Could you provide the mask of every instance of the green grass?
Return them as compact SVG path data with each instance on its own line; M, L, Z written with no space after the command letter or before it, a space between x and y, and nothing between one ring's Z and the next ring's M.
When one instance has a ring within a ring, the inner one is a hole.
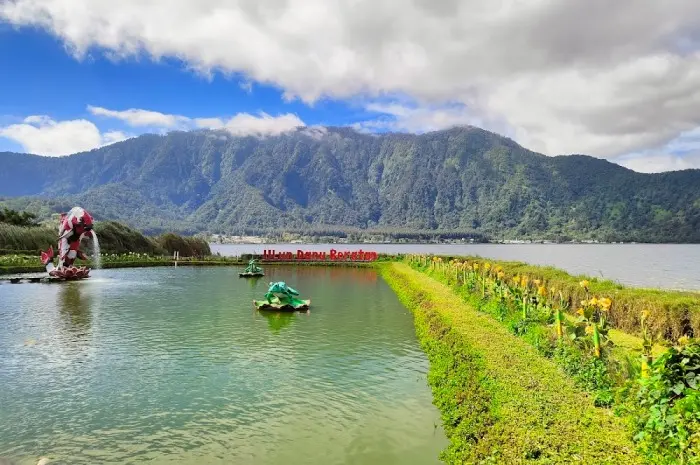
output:
M579 391L571 380L551 361L540 356L534 347L510 333L506 328L489 316L481 313L457 297L447 286L401 263L382 265L382 274L405 305L414 313L417 333L431 363L429 379L433 392L435 404L440 408L446 433L452 443L442 456L447 463L512 464L641 464L622 422L608 411L594 407L591 397Z
M677 291L626 287L616 282L581 275L575 276L557 268L531 265L519 262L488 260L478 257L441 256L445 262L453 258L472 262L489 263L502 267L508 279L517 276L528 276L530 280L539 279L548 288L552 287L562 291L566 300L571 303L570 310L575 312L579 302L587 297L579 283L583 280L589 280L591 295L612 298L613 304L608 313L608 322L613 328L639 337L641 328L640 324L642 311L647 310L651 313L647 323L651 332L667 342L674 342L684 335L700 334L700 293L692 291Z

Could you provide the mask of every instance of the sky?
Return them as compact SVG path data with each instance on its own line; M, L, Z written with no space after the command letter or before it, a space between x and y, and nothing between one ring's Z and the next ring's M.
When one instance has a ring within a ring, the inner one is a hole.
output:
M700 167L700 2L691 0L346 0L0 0L0 151L20 151L49 156L61 156L110 144L144 133L203 128L225 129L236 135L277 135L301 126L350 126L360 131L421 133L462 125L473 125L508 136L527 148L548 155L588 154L646 173Z

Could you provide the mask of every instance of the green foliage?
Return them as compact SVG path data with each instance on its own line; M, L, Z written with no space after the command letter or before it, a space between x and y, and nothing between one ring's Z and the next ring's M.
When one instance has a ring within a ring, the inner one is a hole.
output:
M153 239L145 236L140 232L125 225L114 221L101 221L95 223L95 229L100 245L102 252L111 254L138 253L144 253L154 255L161 255L166 253L165 249Z
M36 223L37 215L27 212L19 212L15 210L5 208L0 211L0 223L11 224L9 225L31 227L38 226L37 221Z
M0 256L4 253L35 253L38 255L42 249L46 249L50 245L55 243L57 239L57 233L55 229L51 229L44 227L25 227L12 225L5 223L0 223Z
M208 255L211 255L209 244L203 239L192 237L185 237L172 233L168 233L158 237L156 240L158 244L170 254L178 250L180 256L191 257L200 257Z
M635 438L639 443L641 449L654 464L673 464L696 465L700 463L700 341L679 348L673 347L652 364L649 377L643 380L637 395L637 434Z
M607 407L612 406L614 399L613 391L614 386L608 371L606 364L603 360L588 356L582 351L568 344L560 343L556 347L553 352L553 358L562 368L575 382L578 386L585 390L594 394L596 406Z
M527 150L499 135L469 126L419 135L399 134L365 135L346 128L329 128L325 134L311 136L305 129L267 138L235 137L221 131L172 132L165 136L145 135L78 155L57 158L1 153L0 195L8 197L3 205L29 210L44 218L78 203L96 215L96 219L114 218L152 234L174 231L189 234L199 231L215 233L278 232L282 230L317 231L319 236L346 237L373 230L372 235L391 234L393 239L436 236L472 239L588 239L647 242L700 242L700 195L695 187L700 183L700 171L694 170L649 175L636 173L606 161L584 156L547 157Z
M203 257L211 255L208 243L202 239L193 237L185 237L172 233L166 234L153 239L126 225L113 221L96 221L95 226L95 231L97 235L102 253L109 254L148 254L154 256L171 254L175 250L179 250L181 257ZM0 256L4 254L19 255L31 255L36 254L37 260L41 251L47 249L50 245L56 247L57 235L57 229L45 227L23 227L0 223Z
M690 292L632 288L607 280L584 276L575 276L557 268L532 265L520 262L487 260L492 264L503 269L507 281L516 276L526 276L533 280L538 279L548 288L555 288L561 295L567 311L578 317L574 312L579 308L581 301L589 299L591 295L609 298L614 302L606 315L604 332L608 326L632 335L643 336L642 315L648 311L648 316L645 321L646 331L659 341L672 342L685 335L700 334L700 293ZM480 257L466 257L442 256L442 260L458 259L472 261L486 261ZM589 280L588 292L579 285L582 280Z
M641 463L621 423L595 407L552 362L543 358L525 342L511 334L499 323L488 316L476 311L471 303L461 302L449 288L401 264L394 263L382 266L383 275L405 305L414 313L417 334L430 360L429 382L433 391L434 401L441 411L446 433L451 443L441 458L448 464L550 464L591 463L617 465Z

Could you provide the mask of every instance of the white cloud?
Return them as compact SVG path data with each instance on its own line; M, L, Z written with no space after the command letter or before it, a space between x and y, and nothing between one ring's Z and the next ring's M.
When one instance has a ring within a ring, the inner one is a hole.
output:
M253 83L250 81L247 80L240 83L239 82L239 87L243 90L249 94L251 94L253 89Z
M700 151L682 156L669 153L651 153L639 155L629 155L610 160L635 171L643 173L655 173L667 171L672 171L688 169L700 169Z
M125 57L146 53L156 58L171 56L183 59L191 68L205 74L218 70L281 88L286 98L299 97L310 103L323 96L372 98L399 93L412 97L421 109L394 116L396 127L424 129L459 122L483 121L487 128L501 132L507 127L519 143L548 154L585 153L609 158L662 145L700 123L700 2L689 0L649 1L640 6L639 0L385 0L261 0L250 2L223 0L119 0L13 0L0 3L0 17L15 25L35 25L48 29L63 40L77 57L83 57L94 46L105 49L110 56ZM455 102L464 105L468 110L444 109ZM135 115L124 115L126 122L143 121Z
M133 108L121 111L117 111L95 106L88 105L87 110L94 115L119 119L134 127L152 127L175 128L182 126L189 122L189 118L177 115L165 114L159 112Z
M236 136L253 135L263 136L268 135L277 135L294 129L301 126L305 126L304 122L295 115L290 113L274 116L261 112L258 116L247 113L239 113L228 119L215 117L192 118L179 115L166 114L154 111L141 109L131 109L119 111L98 107L88 106L88 110L95 115L114 118L121 120L132 126L145 126L151 128L174 129L191 129L195 128L216 129L223 129Z
M371 103L365 106L366 111L383 115L378 118L358 123L354 126L361 130L385 130L403 132L420 133L466 125L482 127L487 125L464 105L460 104L452 105L444 105L418 106L401 103Z
M22 123L0 126L0 136L17 142L29 153L51 156L61 156L89 150L121 141L133 136L120 131L109 131L102 133L93 122L83 119L56 121L45 115L34 115L24 118ZM306 125L298 116L290 113L274 116L261 112L257 115L246 113L239 113L229 118L192 118L179 115L171 115L149 110L135 109L119 111L88 105L88 110L95 115L121 120L132 126L142 126L152 130L180 129L185 130L198 128L207 129L224 130L235 136L245 136L250 135L259 136L278 135Z
M649 173L688 169L700 169L700 128L683 133L677 138L662 147L612 158L611 160L621 165L639 172Z
M246 113L240 113L223 123L223 128L233 135L239 136L252 135L256 135L260 136L267 135L278 135L292 130L298 127L306 125L296 115L290 114L285 114L274 117L262 112L259 117Z
M89 150L126 139L127 135L118 131L113 131L102 134L98 128L91 122L83 119L62 121L58 122L45 115L33 115L24 119L23 123L0 127L0 136L14 141L21 145L25 151L35 154L50 156L60 156Z

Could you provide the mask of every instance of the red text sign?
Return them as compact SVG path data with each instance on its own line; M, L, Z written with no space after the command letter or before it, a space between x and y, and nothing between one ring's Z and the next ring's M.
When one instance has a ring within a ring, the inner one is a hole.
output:
M274 249L270 250L263 250L263 260L280 260L285 261L298 260L321 261L331 260L332 261L373 261L377 259L378 255L376 252L359 250L355 251L337 251L331 248L330 252L322 252L297 250L296 255L292 252L276 252Z

